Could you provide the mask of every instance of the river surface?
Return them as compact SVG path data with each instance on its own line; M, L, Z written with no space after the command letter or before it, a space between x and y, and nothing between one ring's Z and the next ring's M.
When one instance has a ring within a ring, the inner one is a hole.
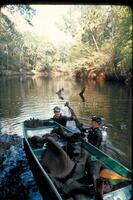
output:
M77 115L83 118L87 118L89 122L91 115L97 115L104 118L104 124L108 127L107 132L107 138L106 142L103 146L104 151L127 167L131 169L131 153L132 123L131 125L132 115L131 111L132 109L132 96L131 89L126 86L117 84L108 83L91 81L77 82L66 78L62 78L55 80L50 80L42 78L30 77L0 77L0 129L2 134L6 133L11 134L17 133L19 136L23 136L22 126L22 122L27 119L32 118L47 119L53 117L53 107L57 105L61 107L63 114L68 115L70 114L67 109L64 105L66 101L69 101L70 105L74 110ZM87 86L84 95L85 101L84 103L79 95L79 93L84 86ZM64 89L63 100L59 98L56 92L63 87Z

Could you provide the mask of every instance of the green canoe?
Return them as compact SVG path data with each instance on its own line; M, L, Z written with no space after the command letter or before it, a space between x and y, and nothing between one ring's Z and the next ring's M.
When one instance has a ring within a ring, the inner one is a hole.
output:
M46 133L50 133L50 131L54 128L59 127L58 123L51 121L47 121L49 122L44 123L41 125L35 125L33 129L31 126L27 126L27 125L24 121L23 125L24 140L24 147L27 158L31 169L39 189L42 196L44 200L64 200L64 199L56 187L49 175L43 167L40 162L39 159L42 154L44 150L44 148L32 148L29 142L29 138L30 138L35 135L41 136L45 134ZM96 159L102 161L107 168L114 171L115 172L121 176L131 179L132 177L132 172L120 163L109 156L100 150L89 143L85 142L83 142L78 145L81 145L84 150L86 150L89 154L89 158L90 160L94 160ZM106 200L131 200L132 198L132 186L131 181L125 181L113 179L114 180L110 180L112 185L115 187L112 191L107 192L103 195L103 199ZM78 198L81 200L94 199L92 198L85 198L82 195ZM72 131L70 129L63 127L63 128L66 132L71 134ZM61 146L65 145L65 141L61 140L60 141L59 143ZM74 199L70 197L65 199L66 200L72 200Z

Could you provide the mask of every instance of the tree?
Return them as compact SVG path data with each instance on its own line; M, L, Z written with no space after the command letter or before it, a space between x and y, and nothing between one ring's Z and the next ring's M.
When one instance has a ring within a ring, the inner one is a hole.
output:
M115 13L116 17L114 33L115 35L115 40L114 40L116 45L115 46L115 51L114 62L116 66L120 69L124 69L125 68L127 70L131 70L132 68L132 12L130 8L126 6L120 6L122 7L118 7L117 11L115 7L112 8L114 13Z
M32 25L32 22L31 21L36 12L34 11L36 10L30 7L32 6L28 5L21 4L15 5L4 5L4 3L0 9L1 9L1 10L5 8L7 8L8 11L12 14L17 13L15 12L19 12L30 25Z

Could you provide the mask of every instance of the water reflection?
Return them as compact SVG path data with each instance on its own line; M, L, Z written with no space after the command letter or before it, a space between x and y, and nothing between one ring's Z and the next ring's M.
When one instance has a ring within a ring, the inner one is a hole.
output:
M130 89L123 85L113 84L104 84L104 82L88 81L80 82L76 83L75 81L65 80L62 78L59 80L51 80L42 78L30 77L0 77L0 115L1 129L2 133L7 132L11 134L16 133L22 135L22 123L23 121L32 117L43 119L47 119L53 115L52 107L59 105L62 109L63 113L68 113L64 105L66 101L70 102L71 107L72 107L77 115L89 120L92 115L98 115L105 118L105 124L110 124L108 127L108 139L107 144L103 148L129 168L131 165L131 116L132 98L131 89ZM64 93L63 98L65 99L60 99L56 93L60 88L64 88ZM85 87L84 95L85 101L83 101L79 95L79 92Z

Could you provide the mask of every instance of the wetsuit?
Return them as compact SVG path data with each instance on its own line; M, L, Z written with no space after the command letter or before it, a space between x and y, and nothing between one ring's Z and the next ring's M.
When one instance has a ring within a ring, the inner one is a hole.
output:
M87 137L88 141L89 142L93 145L97 147L98 149L100 147L102 140L102 133L100 129L98 128L91 128L93 127L89 128Z
M53 120L62 125L62 126L66 126L67 120L74 120L74 117L69 117L60 115L58 118L54 116L53 116L52 120Z

